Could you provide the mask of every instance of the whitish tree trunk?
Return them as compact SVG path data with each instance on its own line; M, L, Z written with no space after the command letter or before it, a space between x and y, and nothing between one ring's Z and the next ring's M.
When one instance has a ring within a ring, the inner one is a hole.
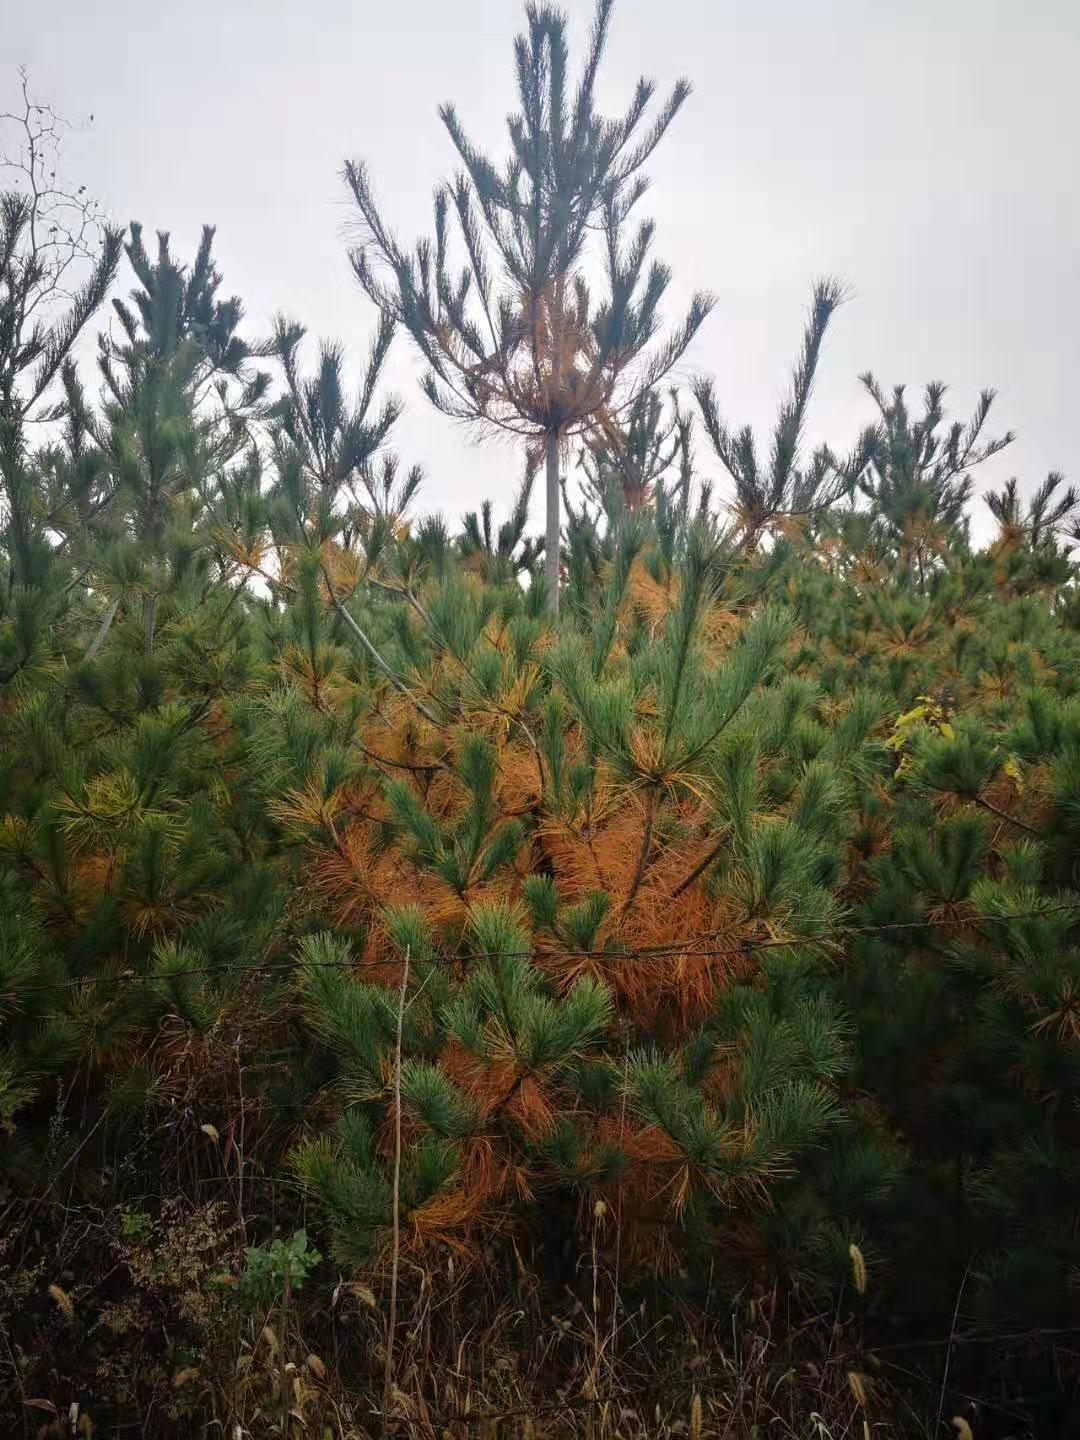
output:
M144 604L145 635L144 652L147 658L152 656L153 651L155 612L157 598L156 594L151 594L146 597Z
M84 655L84 660L89 661L96 657L104 643L120 605L121 598L118 594L109 605L94 639Z
M560 541L561 501L559 482L559 436L550 432L546 438L546 518L545 573L549 607L554 615L558 615L559 603Z

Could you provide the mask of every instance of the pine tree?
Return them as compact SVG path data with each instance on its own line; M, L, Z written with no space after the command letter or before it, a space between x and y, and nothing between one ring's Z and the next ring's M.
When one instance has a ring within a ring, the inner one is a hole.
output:
M606 516L609 524L615 524L623 510L631 513L650 503L666 504L687 515L693 478L693 417L681 410L677 391L670 392L668 407L655 390L637 395L620 424L610 424L583 448L578 463L584 475L584 500Z
M1070 546L1063 541L1080 539L1077 511L1080 500L1075 487L1066 485L1060 472L1051 472L1034 493L1025 510L1021 502L1017 480L1014 476L997 492L987 492L984 498L1000 529L993 550L1000 587L1018 593L1042 591L1056 598L1067 594L1070 574Z
M302 326L278 317L272 348L285 376L286 393L273 407L275 462L280 474L299 468L314 487L315 504L336 503L345 498L349 506L343 545L350 549L354 536L369 535L378 526L393 528L402 521L422 482L422 473L416 466L398 483L398 459L383 447L401 412L401 402L394 397L385 398L377 415L372 413L378 381L393 338L393 323L384 317L373 340L360 391L351 407L345 397L343 375L344 353L338 344L320 344L316 373L306 378L299 372L299 349L305 334ZM295 497L293 507L298 519L305 520L304 503Z
M219 281L211 260L212 231L207 230L191 273L174 261L162 235L156 264L146 255L139 226L134 226L126 252L141 286L131 308L122 301L113 302L124 339L102 339L99 359L105 386L100 407L93 406L72 367L64 375L67 420L61 437L38 457L39 472L50 494L78 485L74 497L53 507L54 525L63 537L59 549L81 567L80 579L91 583L88 597L95 626L83 642L86 658L93 659L107 642L114 620L142 597L144 648L151 653L160 600L168 592L169 603L197 609L207 584L230 577L233 567L221 548L208 544L211 511L221 517L246 485L251 492L250 425L265 388L265 378L254 372L241 379L250 356L234 334L239 318L238 301L220 302L213 297Z
M760 1187L776 1185L802 1151L832 1135L837 1119L834 1085L846 1055L843 1018L815 990L810 945L833 924L847 766L855 768L879 711L864 699L811 760L788 755L792 720L813 698L803 685L754 703L757 686L776 682L788 622L770 610L732 644L734 622L716 602L714 556L706 537L689 538L682 577L658 584L641 565L630 536L619 565L580 628L538 669L534 652L544 633L517 587L503 588L497 611L450 574L428 589L392 663L447 713L442 725L401 728L401 707L373 710L362 743L377 767L363 779L332 746L291 784L280 813L323 851L311 873L326 916L353 934L353 949L330 933L305 945L302 993L310 1022L334 1059L341 1114L335 1135L305 1143L294 1161L325 1202L342 1261L377 1257L389 1227L388 1161L384 1150L395 1001L389 980L408 951L413 992L405 1030L403 1091L412 1138L404 1190L410 1245L469 1242L504 1228L529 1196L601 1192L621 1217L627 1251L675 1265L682 1246L706 1247L729 1211L752 1212ZM852 1231L827 1222L831 1182L823 1175L813 1230L818 1251L842 1272ZM776 962L757 972L753 958L758 941L776 949ZM756 774L761 763L775 779L771 795ZM388 907L383 898L398 891L416 898Z
M509 517L495 532L493 525L493 506L491 501L483 501L479 512L470 512L464 516L459 544L466 563L486 580L500 583L527 573L531 578L543 553L544 540L526 536L532 492L538 467L532 458L526 460L525 471Z
M1015 437L1012 431L988 440L981 438L995 398L993 390L984 390L968 424L954 420L944 431L946 385L933 381L925 387L922 414L915 420L910 415L903 386L896 386L888 398L870 372L860 378L881 414L882 442L868 471L860 477L860 490L872 500L875 518L889 552L895 555L921 589L925 584L928 569L951 538L965 539L966 509L973 492L972 470L1006 448Z
M1057 485L1047 485L1033 499L1033 524L1026 528L1013 486L991 504L1007 531L982 556L953 541L893 570L847 564L839 581L801 557L790 591L797 615L813 620L821 679L841 693L855 675L894 697L887 809L875 801L858 838L866 859L857 929L840 976L840 996L859 1036L855 1082L872 1095L907 1148L906 1175L877 1209L876 1235L889 1262L881 1277L911 1333L919 1334L950 1316L985 1335L1074 1320L1066 1277L1075 1265L1072 1151L1067 1113L1080 1059L1071 1018L1078 902L1074 887L1070 720L1073 708L1076 632L1055 588L1068 562L1040 517L1066 521L1069 506L1049 508ZM887 530L890 511L869 514L891 545L918 545L914 531ZM1048 1372L1054 1361L1033 1334L1030 1375ZM986 1384L988 1372L974 1365L972 1384ZM846 524L848 544L859 531Z
M703 377L695 381L694 392L712 448L734 483L735 546L751 551L771 528L820 515L849 493L865 469L876 444L876 431L865 430L851 455L840 462L826 445L818 447L807 466L802 463L801 442L818 363L829 325L844 296L843 287L835 280L820 280L815 286L800 356L793 372L790 391L779 411L766 462L759 456L756 438L749 426L733 433L721 418L712 382Z
M65 623L42 631L49 650L4 698L4 880L11 902L5 913L10 1012L5 1016L4 1065L22 1107L45 1095L66 1066L84 1070L91 1088L120 1074L116 1095L152 1103L153 1079L131 1063L131 1048L174 1012L201 1034L210 1030L231 987L186 979L187 971L257 954L274 901L242 835L251 822L248 798L225 787L215 767L229 759L212 734L226 696L243 693L253 658L240 591L229 586L217 524L242 484L230 471L245 445L263 381L240 378L250 350L237 336L238 303L217 301L208 230L192 269L176 264L162 236L157 263L149 262L135 226L126 252L140 285L133 308L117 305L125 339L102 345L105 386L100 408L91 405L72 367L66 369L63 433L36 457L41 493L60 493L52 564L78 568Z
M499 167L470 143L451 104L439 111L465 170L435 193L433 238L420 240L413 255L400 248L377 208L367 170L360 162L347 162L345 176L361 217L361 240L351 257L358 280L380 309L406 329L429 368L423 387L431 403L454 419L520 435L543 455L546 468L545 568L550 605L558 609L560 517L559 456L566 443L577 436L603 436L671 372L708 313L712 297L696 294L681 325L657 346L661 302L671 279L665 266L649 259L655 226L645 220L629 235L629 217L646 189L641 170L690 92L686 81L678 82L650 126L642 127L655 86L642 78L623 117L608 120L595 109L595 87L615 0L599 0L585 61L572 98L569 92L566 17L552 6L526 5L528 30L514 44L520 109L508 119L510 155ZM463 256L461 273L455 273L449 235L455 225ZM603 267L603 298L593 300L589 275ZM599 255L591 254L590 238L599 232Z

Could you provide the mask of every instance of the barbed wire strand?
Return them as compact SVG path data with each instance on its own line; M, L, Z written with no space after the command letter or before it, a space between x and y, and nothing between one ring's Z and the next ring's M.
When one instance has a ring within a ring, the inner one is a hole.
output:
M735 946L707 947L699 943L711 934L674 941L656 947L630 947L618 950L596 949L548 949L475 951L461 955L434 954L414 959L417 967L432 965L463 966L476 961L499 959L524 959L532 961L605 959L610 961L675 958L736 958L759 950L811 948L862 935L968 927L1044 918L1057 913L1080 910L1080 901L1061 903L1037 909L993 915L940 918L835 928L816 936L760 939L749 937ZM18 987L19 995L105 984L149 984L199 976L288 973L299 970L330 969L352 970L381 969L399 963L394 957L370 959L354 957L347 960L317 960L305 958L241 965L222 964L190 967L144 974L129 970L108 975L76 977L65 981Z

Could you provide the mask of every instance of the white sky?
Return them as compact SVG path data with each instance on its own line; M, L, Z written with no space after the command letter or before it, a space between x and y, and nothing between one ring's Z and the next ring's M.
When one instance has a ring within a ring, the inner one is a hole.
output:
M671 316L694 287L715 290L719 302L683 369L713 374L727 420L767 427L794 355L813 278L825 272L844 276L856 297L837 317L823 360L808 438L845 446L870 415L856 375L870 367L884 384L945 379L964 418L981 385L997 387L996 430L1017 429L1020 439L983 477L995 484L1015 472L1029 490L1053 467L1080 481L1075 399L1080 391L1080 0L619 0L599 95L609 112L621 109L641 71L665 86L686 73L696 90L650 165L658 253L675 268ZM115 218L171 230L178 253L191 254L203 220L218 225L216 253L228 293L240 293L257 333L278 308L363 353L374 319L347 268L343 230L350 216L339 172L346 155L368 160L386 213L404 241L429 223L432 186L455 168L453 150L434 112L439 101L453 99L472 138L502 151L502 121L514 102L511 41L523 17L518 0L375 0L0 0L0 102L14 97L15 65L29 65L35 90L75 121L96 117L67 141L67 171L103 196ZM519 457L503 445L476 446L426 405L405 336L396 341L391 380L409 403L395 436L403 461L426 467L425 507L456 516L485 496L508 497L520 474ZM568 0L576 37L582 36L593 0Z

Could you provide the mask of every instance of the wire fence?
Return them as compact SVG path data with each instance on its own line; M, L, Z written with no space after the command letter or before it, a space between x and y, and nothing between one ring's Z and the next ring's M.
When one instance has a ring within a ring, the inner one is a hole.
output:
M461 967L472 962L505 959L545 961L602 959L610 961L674 958L736 958L767 949L799 949L821 947L867 935L968 928L1037 919L1064 912L1080 912L1080 901L1058 903L1026 911L989 915L926 918L919 920L834 928L812 936L780 938L747 938L734 945L714 947L701 942L714 938L711 932L650 947L582 949L537 946L528 950L481 950L455 954L412 955L416 966L443 965ZM393 958L364 958L355 956L342 960L321 960L305 958L240 965L218 964L142 973L132 970L18 987L19 995L107 984L120 987L168 982L177 979L223 975L274 974L316 969L383 970L398 962Z

